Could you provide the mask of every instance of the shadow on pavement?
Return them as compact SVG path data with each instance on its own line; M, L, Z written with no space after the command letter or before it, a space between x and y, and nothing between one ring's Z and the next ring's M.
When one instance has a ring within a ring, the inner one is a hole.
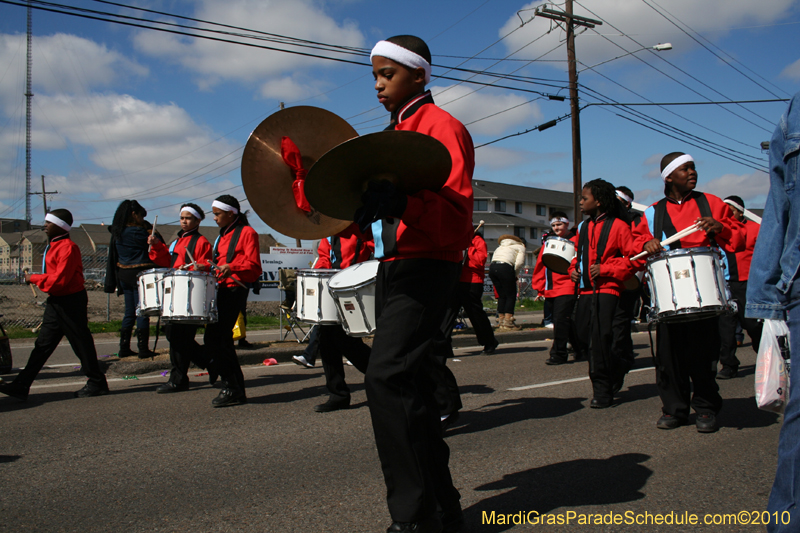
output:
M607 459L581 459L554 464L506 475L500 480L479 486L475 491L507 491L479 502L464 510L468 531L493 532L506 531L515 527L515 523L498 523L498 515L514 515L521 512L523 520L530 511L536 511L528 516L532 518L559 508L561 513L565 513L569 508L587 506L602 506L639 500L646 496L641 491L653 471L641 464L651 457L643 454L630 453L613 456ZM488 522L493 511L495 519L494 523Z
M485 431L524 420L552 418L561 417L584 408L582 404L587 398L536 398L520 398L508 399L498 403L488 404L478 410L468 411L461 411L459 421L447 432L447 436Z
M762 410L758 408L754 396L743 398L726 398L723 393L723 406L717 418L720 427L726 427L738 429L767 427L779 423L779 418L781 416L776 413Z

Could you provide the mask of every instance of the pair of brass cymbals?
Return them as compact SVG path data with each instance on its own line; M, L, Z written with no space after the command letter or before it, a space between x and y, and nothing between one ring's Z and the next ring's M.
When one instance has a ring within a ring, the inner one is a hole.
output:
M451 159L446 147L434 138L416 132L386 131L359 136L347 122L331 112L316 107L300 106L282 110L265 119L252 133L244 149L241 166L243 187L253 209L264 222L280 233L299 239L319 239L341 232L351 223L356 210L362 205L361 198L371 180L389 179L402 193L411 194L423 189L439 190L446 181L451 169ZM308 171L305 181L305 195L312 209L309 213L297 206L292 188L295 174L281 156L281 139L288 136L296 145L302 157L303 168Z

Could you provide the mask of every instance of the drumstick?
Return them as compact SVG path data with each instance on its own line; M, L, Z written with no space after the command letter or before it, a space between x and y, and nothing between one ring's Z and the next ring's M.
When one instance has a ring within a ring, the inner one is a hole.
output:
M666 239L660 243L662 247L666 246L683 238L697 231L702 229L696 225L692 225L677 233L671 237ZM639 254L635 256L630 259L632 261L642 258L650 254L646 251L644 251Z
M479 224L474 231L474 233L477 233L480 229L485 223L485 221L484 220L480 220Z
M157 214L154 218L153 227L152 225L151 235L155 237L156 232L156 228L158 216ZM151 251L151 247L152 246L148 245L148 252Z
M231 276L225 276L228 277L232 280L238 285L244 288L249 290L249 287L248 287L240 281L237 279ZM209 260L210 265L214 268L218 270L220 270L218 266L214 263L210 261Z

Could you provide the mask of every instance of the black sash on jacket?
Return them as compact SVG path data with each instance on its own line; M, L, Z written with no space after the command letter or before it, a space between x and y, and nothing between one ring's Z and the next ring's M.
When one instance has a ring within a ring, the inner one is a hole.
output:
M580 232L578 247L578 255L581 259L581 264L582 268L581 275L583 279L583 284L585 288L592 287L589 271L589 244L588 227L590 220L585 221L586 231ZM597 248L597 263L599 264L604 254L611 228L615 219L611 216L602 221L604 222L598 241Z

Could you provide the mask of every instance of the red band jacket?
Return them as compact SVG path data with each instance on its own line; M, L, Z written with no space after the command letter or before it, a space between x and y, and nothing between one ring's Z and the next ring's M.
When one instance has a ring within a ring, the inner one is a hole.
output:
M473 202L472 178L474 166L474 149L471 136L463 125L448 113L435 105L429 91L412 99L393 113L390 129L419 132L432 137L443 143L450 153L452 164L450 175L440 191L423 190L408 197L407 207L400 219L383 219L372 223L372 234L375 245L375 258L383 261L412 258L428 258L459 262L463 260L463 252L469 247L473 232L472 216Z
M617 218L608 218L603 214L594 219L587 219L579 225L576 236L576 255L569 269L570 273L577 268L581 272L580 289L580 294L591 294L595 289L599 293L612 294L618 296L624 291L624 280L629 279L635 270L629 258L637 253L628 222ZM604 226L608 223L612 224L603 254L599 261L600 274L593 282L587 283L589 276L589 267L598 263L597 250L600 237ZM584 264L584 258L580 256L579 244L582 232L588 232L588 264Z
M478 283L483 284L485 277L485 266L488 256L488 250L485 241L481 235L475 233L473 237L472 242L467 251L466 259L464 263L459 281L466 283Z
M231 277L218 279L220 284L231 288L238 286L232 277L246 284L256 282L262 273L258 235L255 230L249 226L237 225L238 219L221 231L220 235L215 244L214 260L217 266L230 265L232 273ZM228 251L237 227L242 227L235 247L232 260L228 262Z
M186 232L183 231L179 232L178 237L169 247L159 240L150 247L149 258L160 267L180 268L186 264L191 263L186 252L187 247L196 235L197 237L193 250L190 250L191 255L200 266L207 266L208 262L211 258L212 248L210 243L204 236L200 235L197 228ZM191 266L190 271L196 268Z
M358 230L358 225L354 223L338 234L321 240L318 249L318 259L314 266L315 269L344 269L356 264L369 260L374 250L374 243Z
M743 251L734 253L726 252L728 279L734 282L748 280L754 249L760 228L760 224L745 219L742 223L745 229L746 235L745 249Z
M542 261L542 257L545 250L544 244L540 249L537 261L532 276L532 288L547 298L552 298L575 294L575 284L571 279L569 274L560 274L547 269ZM574 243L577 249L577 237L574 236L569 239Z
M32 274L29 279L43 291L53 296L67 296L84 290L84 280L81 254L77 245L70 239L69 234L64 234L50 240L45 252L43 274Z

